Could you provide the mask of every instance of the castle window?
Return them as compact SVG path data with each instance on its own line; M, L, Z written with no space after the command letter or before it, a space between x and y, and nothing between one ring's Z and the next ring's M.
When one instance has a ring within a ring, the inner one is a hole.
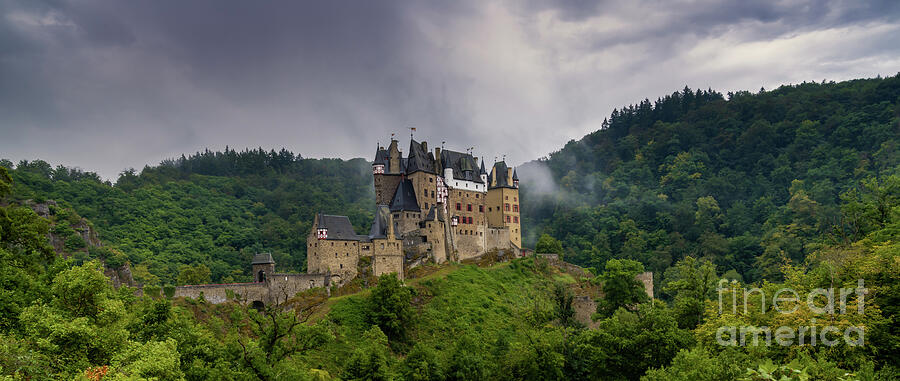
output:
M508 200L508 196L505 196L505 199Z
M341 269L343 268L343 264L341 264L339 265Z
M490 208L489 206L488 211L491 212L492 210L491 206Z
M484 212L484 208L483 205L479 205L479 212Z
M457 211L461 210L461 203L456 203L456 210L459 210Z
M517 201L517 197L514 197L514 201Z
M426 198L428 195L428 191L427 189L423 189L423 194Z
M429 182L434 182L434 178L429 177Z
M479 198L479 194L476 194L475 197L477 200ZM477 185L476 188L477 190Z
M474 223L473 222L473 217L469 216L471 217L468 217L469 223L470 224Z
M519 208L518 204L514 204L513 207L513 211L515 212L519 212Z
M335 258L339 257L338 256L338 253L335 253Z
M425 205L425 209L428 209L429 207L429 205L426 201Z
M435 196L434 191L431 191L431 197L434 198Z
M467 211L470 211L471 213L472 209L472 204L467 204Z
M381 248L384 249L385 248L385 244L383 243L381 243Z
M511 216L506 215L508 216L506 216L506 221L507 223L511 222Z
M514 222L517 223L519 222L519 218L518 216L514 216L513 219Z
M509 203L505 203L504 205L505 211L510 211L510 205Z
M348 243L346 242L344 242L344 243L346 247Z

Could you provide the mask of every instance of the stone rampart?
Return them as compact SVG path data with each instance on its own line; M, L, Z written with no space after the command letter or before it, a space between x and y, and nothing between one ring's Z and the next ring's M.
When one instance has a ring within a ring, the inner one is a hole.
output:
M177 286L173 297L184 297L197 299L202 295L207 302L214 304L224 303L230 300L229 294L242 303L248 304L258 301L268 305L283 303L300 292L311 288L326 287L330 285L328 274L276 274L269 275L265 282L221 284Z

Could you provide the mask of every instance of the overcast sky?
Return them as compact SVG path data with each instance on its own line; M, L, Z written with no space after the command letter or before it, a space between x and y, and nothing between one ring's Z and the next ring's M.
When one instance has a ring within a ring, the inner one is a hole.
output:
M0 159L37 159L94 171L114 180L119 171L206 148L242 147L287 148L306 157L373 158L376 142L386 143L392 131L400 137L405 152L410 127L417 127L416 139L460 150L475 146L475 154L489 159L505 154L513 165L540 157L598 128L614 107L662 96L685 87L751 91L790 83L893 75L900 71L900 1L680 1L406 1L232 1L0 0Z

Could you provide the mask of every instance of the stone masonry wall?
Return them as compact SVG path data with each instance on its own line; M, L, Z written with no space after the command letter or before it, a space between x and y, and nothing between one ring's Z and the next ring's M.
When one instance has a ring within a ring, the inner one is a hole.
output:
M182 286L176 287L174 297L185 297L194 299L198 299L202 293L204 299L210 303L215 304L225 303L228 300L226 290L230 290L243 301L247 303L258 300L264 302L268 300L269 291L265 283L238 283L234 284L220 284L200 285Z
M356 241L330 240L319 240L314 237L308 237L308 247L307 249L308 273L330 273L334 275L339 275L344 281L349 280L355 277L357 273L356 266L359 258L360 252L359 248L360 242Z
M509 229L507 228L489 228L486 229L485 236L485 251L489 251L493 249L506 249L511 248Z

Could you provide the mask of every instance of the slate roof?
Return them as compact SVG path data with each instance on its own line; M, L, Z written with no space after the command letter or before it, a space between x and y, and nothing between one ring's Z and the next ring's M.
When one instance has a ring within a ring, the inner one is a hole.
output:
M517 175L517 172L515 168L514 167L512 179L514 181L518 181L519 179Z
M481 165L479 173L479 175L486 175L487 173L484 164L484 160L481 160Z
M382 148L378 148L376 152L375 159L373 163L373 165L385 165L385 167L387 167L389 163L388 162L388 154L386 150Z
M507 182L507 172L508 167L504 161L501 161L494 164L491 174L491 182L496 178L496 184L488 187L492 189L504 187L509 188L514 188L513 184Z
M370 233L367 238L369 240L386 238L391 219L390 218L391 211L387 205L378 205L376 207L374 219ZM395 238L399 238L399 235L395 232Z
M356 234L352 225L348 217L344 216L328 215L319 213L318 218L318 223L317 228L322 228L327 229L327 240L360 240L360 238L366 236L360 236Z
M251 265L262 264L273 264L275 263L270 253L259 253L254 255Z
M411 174L418 171L423 171L429 173L435 173L434 162L434 155L425 151L420 143L410 139L410 147L405 169L407 174Z
M418 205L414 188L410 180L404 178L398 185L394 195L390 204L390 212L403 211L412 211L419 212L421 211Z
M431 206L424 220L428 221L432 221L436 219L439 221L443 222L444 220L442 215L437 213L437 206Z
M465 180L483 184L478 169L476 162L473 156L469 154L448 150L443 150L441 153L441 162L443 169L451 168L453 171L453 178L459 180Z

